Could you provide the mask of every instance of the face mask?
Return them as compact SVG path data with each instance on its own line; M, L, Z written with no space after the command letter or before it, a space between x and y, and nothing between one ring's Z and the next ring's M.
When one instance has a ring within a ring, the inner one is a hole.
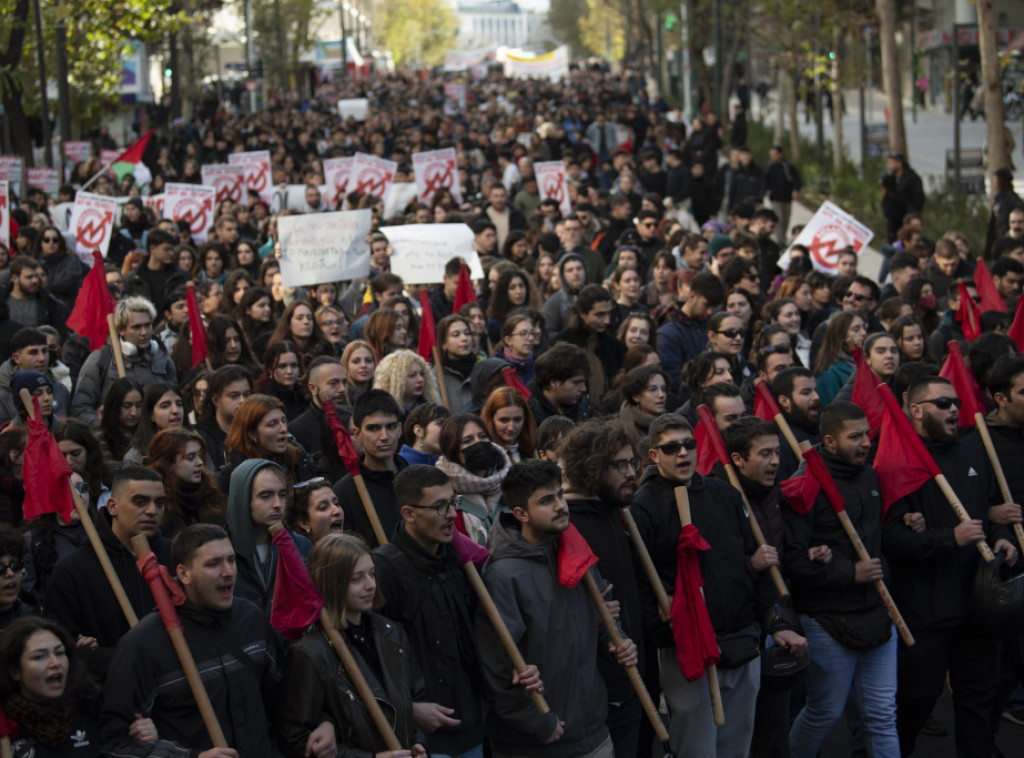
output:
M504 463L504 455L490 441L482 441L473 444L461 451L465 464L466 469L475 474L486 477L501 469Z
M921 296L919 300L921 307L927 310L934 310L937 302L934 293L929 293Z

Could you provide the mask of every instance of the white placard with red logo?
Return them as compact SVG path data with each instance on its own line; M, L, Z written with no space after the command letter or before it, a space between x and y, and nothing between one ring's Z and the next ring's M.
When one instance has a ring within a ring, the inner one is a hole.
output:
M462 257L469 267L472 279L484 279L484 274L478 255L473 248L474 234L467 224L411 224L407 225L384 227L380 229L388 239L393 251L390 263L391 271L402 278L406 284L432 284L442 282L446 263L454 257Z
M355 190L384 199L387 193L388 187L392 183L397 164L393 161L380 158L364 153L356 153L353 160L352 171L349 186L349 191Z
M11 244L10 235L10 199L7 181L0 181L0 242L9 249Z
M461 205L462 201L461 190L459 184L455 148L447 148L439 150L417 153L413 154L413 164L418 197L420 201L429 204L438 190L445 187L450 190L457 204Z
M164 208L166 216L176 221L183 220L189 222L192 238L198 245L206 242L208 231L213 222L216 189L207 186L176 183L168 183L165 188L164 196Z
M73 232L75 240L75 251L81 260L91 264L93 250L98 249L105 258L109 248L115 216L117 212L117 202L115 198L86 192L79 192L76 196L68 228Z
M201 166L202 185L213 187L215 191L215 201L218 205L224 200L230 200L236 203L246 201L246 171L244 166L235 164L207 164Z
M366 121L368 113L368 98L355 98L353 99L342 99L337 102L338 112L342 121L346 121L351 118L358 122Z
M553 199L558 202L563 216L569 215L572 210L566 180L564 166L560 160L534 163L534 169L541 199Z
M278 235L281 248L281 273L283 286L299 286L348 280L368 276L370 269L370 247L366 240L372 225L372 210L363 210L289 216L283 216L278 219Z
M36 188L41 190L51 197L55 199L59 191L60 181L60 177L59 170L55 168L37 167L29 167L26 172L26 183L31 188Z
M328 195L325 199L326 204L332 209L337 207L337 201L344 198L347 193L354 160L352 157L326 159L323 164Z
M163 193L159 193L159 194L143 197L142 200L145 206L154 210L158 218L162 218L163 216L165 197Z
M836 274L839 252L851 245L858 255L862 248L868 245L873 237L872 230L845 211L827 200L819 208L805 226L793 244L805 245L810 252L810 256L815 269L830 274ZM789 267L790 252L788 248L780 258L777 265L784 271Z
M19 156L0 156L0 181L4 181L8 182L9 188L9 193L13 196L19 198L23 197L22 193L24 176L24 160Z
M445 109L446 114L451 115L464 112L466 107L466 84L461 82L446 82L444 85Z
M232 165L242 165L245 169L245 176L246 188L258 192L261 200L269 205L272 199L273 188L272 184L270 151L254 151L228 154L228 163Z

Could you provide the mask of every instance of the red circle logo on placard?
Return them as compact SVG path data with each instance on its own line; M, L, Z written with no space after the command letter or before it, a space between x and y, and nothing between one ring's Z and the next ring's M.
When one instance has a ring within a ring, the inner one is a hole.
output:
M101 245L106 232L106 225L112 220L109 212L105 213L95 209L86 209L79 217L76 229L76 240L82 247L95 248Z
M208 224L207 217L209 212L203 203L191 198L184 198L177 202L172 210L172 218L179 220L186 220L189 224L192 235L201 234L206 230Z
M820 265L827 268L836 268L839 253L851 243L845 231L840 227L832 225L824 225L815 235L809 247L812 257Z

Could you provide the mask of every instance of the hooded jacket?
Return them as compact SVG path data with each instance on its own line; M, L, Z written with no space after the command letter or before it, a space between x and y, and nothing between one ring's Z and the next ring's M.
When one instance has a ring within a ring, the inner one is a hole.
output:
M695 358L707 348L708 340L706 322L697 322L680 311L678 318L667 321L658 328L657 333L658 350L662 360L662 366L667 373L671 385L676 391L680 388L682 366Z
M227 528L236 556L236 579L233 596L253 602L269 617L273 598L278 552L277 547L268 540L265 560L261 560L258 553L251 513L251 493L255 476L263 469L272 467L284 474L284 470L276 463L263 459L250 459L244 461L234 469L231 476L232 484L228 498L227 519ZM305 563L313 544L303 536L291 533L296 545Z
M21 406L20 398L15 400L11 388L11 380L15 369L9 357L0 367L0 425L18 417L18 410ZM52 382L53 398L53 418L66 417L70 414L71 394L65 385L59 382Z
M108 343L101 348L90 353L80 370L71 403L71 415L94 426L100 421L97 411L113 384L118 378L113 351ZM126 378L132 379L145 387L157 381L165 381L177 384L176 372L173 363L166 353L154 342L143 352L121 340Z
M493 378L501 372L502 368L512 364L500 357L492 357L477 362L470 373L469 384L471 397L470 412L479 413L485 404L489 396L488 386ZM449 397L454 401L454 397L450 393ZM449 382L449 394L451 385Z
M527 401L538 427L549 416L563 415L577 424L599 415L598 410L585 395L573 406L564 413L546 398L535 379L527 385L532 397Z
M408 466L407 462L397 454L394 457L395 471L378 471L367 468L364 462L364 456L360 456L359 466L368 493L383 527L385 535L391 535L401 520L398 506L394 491L394 480L397 473ZM356 487L354 478L347 472L344 477L334 484L333 490L339 501L345 514L344 520L346 531L354 531L364 538L371 548L377 546L378 542Z
M583 257L576 253L566 253L558 260L558 270L562 287L544 303L542 310L545 321L545 330L549 339L567 326L569 313L575 300L575 296L569 293L565 284L564 267L567 263L573 260L579 261L586 270L587 264Z
M603 396L622 367L626 351L625 345L610 332L592 333L584 327L575 328L570 326L554 336L551 343L565 342L578 346L586 352L591 369L587 387L597 397Z
M512 683L513 666L484 612L478 609L475 625L483 673L492 706L487 721L492 742L514 755L529 755L538 758L568 758L586 754L600 746L610 736L605 723L607 711L607 692L597 667L598 656L607 656L608 640L582 583L571 589L557 582L557 539L535 547L524 539L513 515L503 513L493 531L493 551L483 573L484 582L525 661L537 665L544 674L545 696L552 710L546 715L539 714L524 689ZM563 736L552 744L543 744L554 733L558 720L565 721ZM602 590L606 584L594 567L590 569Z

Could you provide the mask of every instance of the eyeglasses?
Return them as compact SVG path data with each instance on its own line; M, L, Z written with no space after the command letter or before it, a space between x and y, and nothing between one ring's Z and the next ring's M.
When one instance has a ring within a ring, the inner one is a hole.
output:
M683 440L652 446L667 456L675 456L683 449L690 451L696 450L697 442L695 438L690 437Z
M9 569L13 574L20 574L23 570L24 566L22 562L16 559L7 564L0 563L0 576L5 575Z
M298 490L327 483L326 477L316 477L293 485L293 490Z
M667 394L667 387L664 385L651 385L647 387L647 391L652 394Z
M538 334L531 330L525 331L520 331L512 333L510 336L519 338L524 339L534 339L538 337Z
M714 333L726 336L730 339L735 339L743 336L743 332L741 330L733 329L726 330L718 330Z
M609 463L609 467L615 468L621 476L628 476L639 470L640 466L640 460L635 457L631 459L624 459L614 460Z
M933 404L940 410L948 410L955 406L958 408L961 406L961 400L958 398L954 398L943 396L938 398L919 400L914 404L924 404L926 403Z
M409 505L413 508L424 509L431 509L435 511L438 516L445 516L450 509L458 510L463 500L463 495L456 494L452 498L437 505Z
M853 291L848 291L844 293L844 298L850 298L858 302L862 302L871 298L867 295L858 294L851 292Z
M322 328L328 328L339 327L342 323L338 320L335 319L331 320L326 320L320 323Z
M764 356L775 354L789 354L791 351L791 345L779 344L777 345L769 345L762 347L761 351Z

